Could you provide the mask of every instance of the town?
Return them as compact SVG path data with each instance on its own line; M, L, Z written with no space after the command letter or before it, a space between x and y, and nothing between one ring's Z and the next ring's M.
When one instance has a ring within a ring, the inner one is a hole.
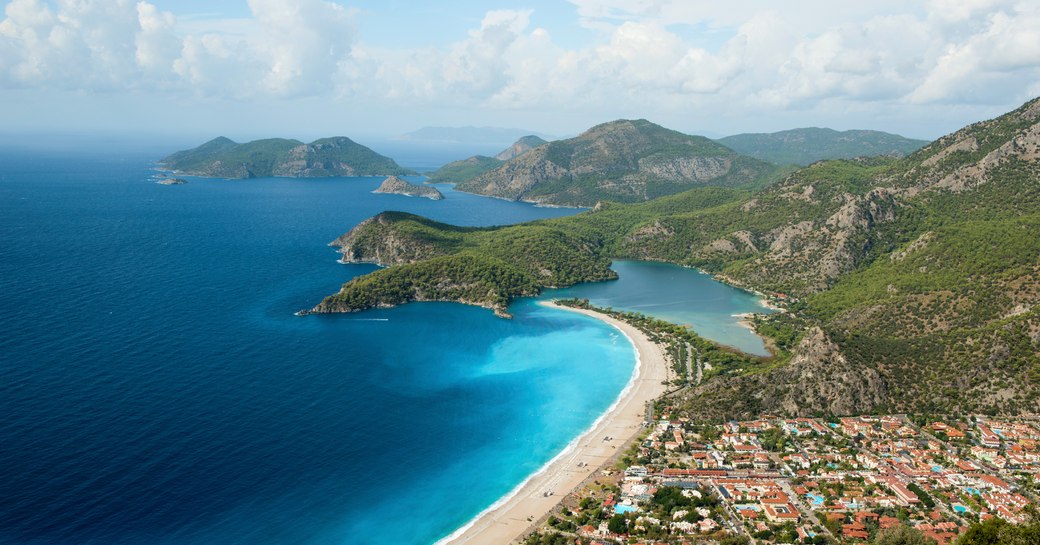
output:
M1038 474L1040 470L1040 421L1023 419L994 419L983 416L937 418L901 415L787 419L766 417L748 422L700 423L670 415L672 407L661 406L660 417L647 424L643 437L592 483L565 500L526 543L641 544L717 542L722 543L867 543L889 528L910 527L939 545L950 545L973 524L997 517L1012 524L1034 523Z

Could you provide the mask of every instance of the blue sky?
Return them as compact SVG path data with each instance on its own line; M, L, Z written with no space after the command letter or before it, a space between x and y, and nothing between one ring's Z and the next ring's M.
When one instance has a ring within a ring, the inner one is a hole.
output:
M579 0L413 2L405 0L241 0L9 0L0 19L0 132L34 134L54 132L207 136L221 133L239 139L277 135L305 139L328 135L388 137L429 125L518 127L555 135L575 134L596 123L623 117L642 117L681 131L716 136L811 126L878 129L931 139L971 122L1005 112L1040 93L1040 3L1015 0L833 1Z

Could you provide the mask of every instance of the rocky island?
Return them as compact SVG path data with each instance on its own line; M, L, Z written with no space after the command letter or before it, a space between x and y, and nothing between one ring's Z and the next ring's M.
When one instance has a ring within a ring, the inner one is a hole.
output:
M180 185L185 184L188 182L181 178L165 178L165 177L156 182L161 185Z
M224 137L218 137L193 149L176 152L162 159L158 164L175 173L218 178L241 179L265 177L317 177L399 175L415 173L398 165L395 161L345 137L322 138L308 144L292 139L263 139L240 144Z
M432 200L443 200L444 196L439 190L431 186L426 186L413 184L396 176L388 176L373 193L392 194L421 197L428 198Z

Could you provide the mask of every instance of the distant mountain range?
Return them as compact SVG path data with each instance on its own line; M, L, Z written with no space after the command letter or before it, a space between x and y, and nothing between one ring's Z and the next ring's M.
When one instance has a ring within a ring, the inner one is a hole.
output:
M758 321L757 330L775 343L776 357L764 360L729 352L712 361L713 370L702 384L673 399L695 415L742 419L766 413L804 416L907 412L939 414L1035 414L1040 392L1040 98L1002 116L969 125L906 156L828 160L789 173L761 190L709 187L689 180L683 193L631 204L603 203L580 215L502 227L464 229L408 214L384 213L364 221L335 241L346 262L376 261L388 267L353 279L314 308L314 312L346 312L419 300L451 300L486 306L504 314L511 299L552 287L612 278L611 258L658 260L699 267L733 284L771 294L789 310ZM707 165L763 164L709 140L683 136L642 121L619 121L595 127L575 140L544 144L474 179L478 186L511 198L582 195L569 189L577 186L591 195L646 195L649 183L646 166L699 164L693 159L708 158ZM516 181L543 178L530 185L497 185L516 169Z
M402 168L393 160L378 153L345 137L336 137L320 139L308 144L295 140L285 139L264 139L241 144L224 137L218 137L195 148L174 153L159 161L165 168L181 174L236 179L277 176L294 177L363 176L413 174L410 170Z
M464 127L426 127L401 135L396 139L417 142L472 144L497 144L504 145L529 135L535 135L540 138L550 140L551 136L524 129L492 127L479 127L468 126Z
M838 131L826 128L801 128L771 133L749 133L730 136L715 140L741 154L780 165L792 165L805 166L819 160L882 156L903 157L923 147L929 141L913 139L880 131L858 130Z
M531 147L536 141L519 142L499 156L515 155L504 163L500 159L478 156L450 164L431 174L433 181L454 181L458 190L502 198L555 205L591 206L599 201L638 202L700 186L759 187L766 185L777 170L775 166L737 153L704 137L686 135L643 120L619 120L595 126L574 138L549 142Z

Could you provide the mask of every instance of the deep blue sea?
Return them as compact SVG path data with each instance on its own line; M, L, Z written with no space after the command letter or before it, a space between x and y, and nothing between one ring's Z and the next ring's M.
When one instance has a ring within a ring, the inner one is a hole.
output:
M485 309L445 303L425 303L348 315L294 317L293 311L313 305L349 278L373 270L372 266L340 265L327 243L360 221L385 209L403 210L462 225L502 224L575 213L451 192L441 201L371 193L380 178L224 181L192 178L186 186L162 186L152 182L150 164L163 153L109 151L101 154L0 152L0 505L0 544L430 544L463 524L554 456L611 404L632 374L633 348L612 329L595 320L522 300L513 305L514 320L501 320ZM641 274L636 265L623 278Z

